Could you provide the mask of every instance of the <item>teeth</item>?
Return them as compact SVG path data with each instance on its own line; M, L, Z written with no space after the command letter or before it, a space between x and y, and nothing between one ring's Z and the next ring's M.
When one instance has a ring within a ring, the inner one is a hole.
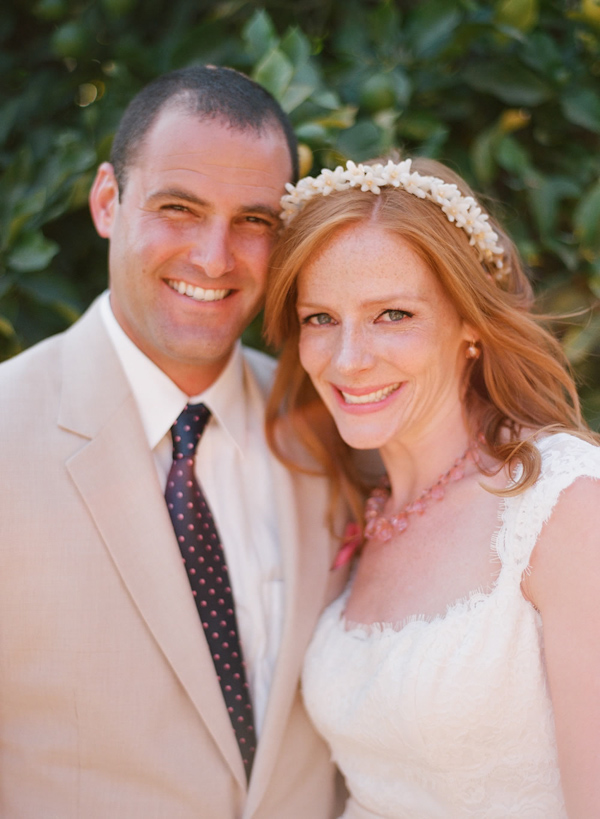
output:
M182 281L167 280L167 284L173 289L183 295L186 295L198 301L215 301L222 300L232 291L228 289L206 289L188 284Z
M344 401L349 404L357 404L376 403L384 399L400 387L400 383L398 382L382 389L368 394L360 395L353 395L341 391Z

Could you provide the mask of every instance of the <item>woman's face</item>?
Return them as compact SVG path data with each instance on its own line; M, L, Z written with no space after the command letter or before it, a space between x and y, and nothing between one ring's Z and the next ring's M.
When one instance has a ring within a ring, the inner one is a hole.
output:
M467 342L477 337L462 321L431 268L417 254L408 242L373 224L365 223L341 228L302 271L298 280L298 313L300 325L300 360L332 416L343 439L354 448L384 448L388 445L423 439L441 427L452 428L462 417L460 387Z

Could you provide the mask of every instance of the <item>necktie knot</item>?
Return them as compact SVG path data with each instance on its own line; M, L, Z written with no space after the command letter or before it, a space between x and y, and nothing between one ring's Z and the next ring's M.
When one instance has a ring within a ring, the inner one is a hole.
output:
M203 403L191 405L187 405L181 413L172 427L173 451L173 459L194 458L197 444L212 413Z

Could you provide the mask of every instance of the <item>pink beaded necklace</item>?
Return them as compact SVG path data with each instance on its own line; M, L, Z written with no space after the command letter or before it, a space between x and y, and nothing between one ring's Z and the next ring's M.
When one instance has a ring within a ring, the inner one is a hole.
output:
M375 488L367 500L365 507L365 517L366 523L363 534L366 540L376 539L385 542L405 531L409 524L409 516L415 514L423 515L426 510L428 503L432 500L440 500L445 496L446 486L449 482L460 481L465 475L465 466L468 459L478 464L479 454L476 447L470 445L463 455L457 459L449 470L440 476L434 484L422 492L417 499L407 505L399 512L389 517L385 517L381 513L390 495L389 483Z

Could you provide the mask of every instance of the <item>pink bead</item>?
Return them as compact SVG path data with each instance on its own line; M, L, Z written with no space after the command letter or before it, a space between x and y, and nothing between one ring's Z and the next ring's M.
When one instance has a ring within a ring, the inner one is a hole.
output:
M406 508L407 513L412 513L421 515L426 511L426 504L422 500L418 499L411 504Z
M408 517L406 513L401 513L390 518L390 523L394 530L398 533L402 533L408 526Z
M382 487L377 487L371 492L370 498L374 500L379 499L384 502L386 501L389 493L389 491Z
M435 500L441 500L445 495L445 491L442 485L437 484L431 488L431 497Z
M394 532L393 528L389 521L383 518L379 518L375 523L375 537L380 540L384 542L388 541L394 536Z

